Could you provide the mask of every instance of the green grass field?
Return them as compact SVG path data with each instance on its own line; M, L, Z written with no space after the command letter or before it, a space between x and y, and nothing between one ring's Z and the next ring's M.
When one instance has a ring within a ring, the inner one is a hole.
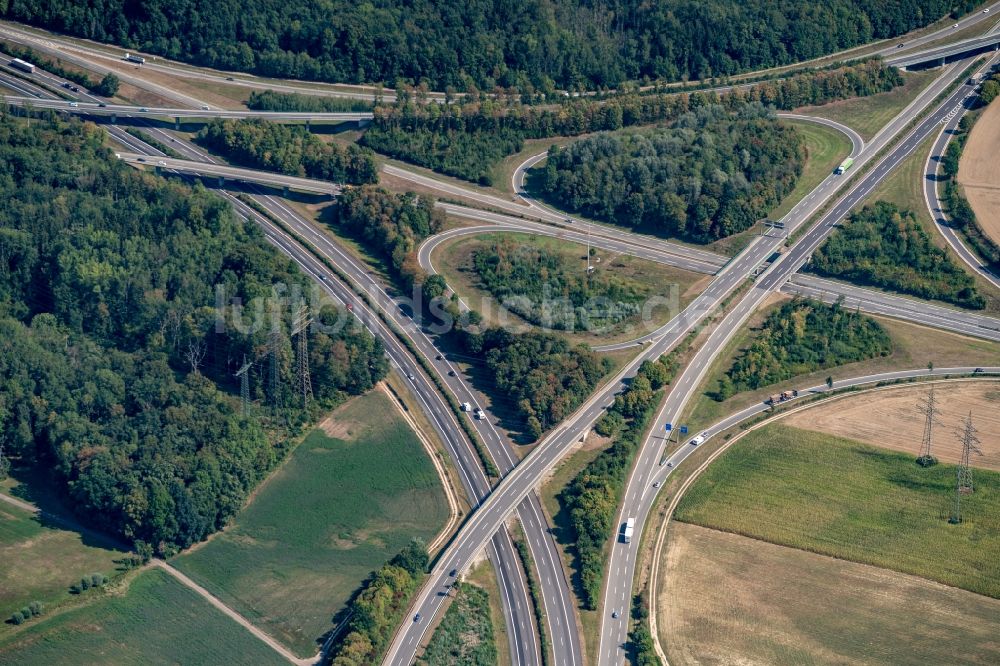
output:
M989 596L1000 597L1000 473L974 469L976 492L964 498L961 525L949 525L948 518L954 495L955 467L943 464L927 469L916 466L912 456L874 448L850 440L773 424L750 433L710 466L682 499L674 515L678 520L748 536L787 546L908 573Z
M19 507L0 501L0 620L5 620L15 611L32 601L39 601L51 610L56 606L82 600L70 593L70 587L85 575L96 573L111 577L119 570L116 562L126 554L114 548L110 539L104 539L93 533L84 534L53 523ZM9 478L0 483L0 492L20 498L33 505L37 498L46 509L62 513L49 492L40 497L37 492L44 489L41 481L25 483ZM0 623L0 638L12 629L12 625Z
M0 663L27 666L77 665L90 664L105 666L143 664L282 664L287 663L259 640L164 572L153 568L134 577L125 595L109 594L87 606L36 620L15 635L0 639Z
M826 118L840 122L854 129L866 140L870 139L887 123L908 105L934 79L941 73L931 69L931 71L905 73L905 84L891 91L865 97L858 97L818 106L799 107L795 112Z
M422 657L417 663L421 666L495 666L498 662L488 595L486 591L474 585L463 584L432 636Z
M310 434L229 528L204 545L174 559L175 565L301 656L315 655L317 638L331 628L331 620L370 573L394 555L414 537L430 541L448 518L448 507L436 473L422 446L383 393L376 391L349 401L332 416L338 439L317 430Z

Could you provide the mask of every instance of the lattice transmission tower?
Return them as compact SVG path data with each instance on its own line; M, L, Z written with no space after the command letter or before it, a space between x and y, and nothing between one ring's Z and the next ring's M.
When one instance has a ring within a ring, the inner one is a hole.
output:
M961 496L974 493L974 489L970 465L971 454L983 455L979 447L980 442L976 435L977 431L973 425L971 411L964 422L964 427L957 433L963 447L961 461L957 469L956 489L953 512L949 522L956 524L961 522Z
M307 305L303 305L299 310L293 323L292 335L297 337L297 363L298 367L297 378L297 387L301 394L304 408L308 407L308 402L312 397L312 392L308 353L308 329L312 321Z
M250 402L249 379L249 371L253 365L253 362L247 362L244 354L243 364L239 370L234 375L240 379L240 389L242 413L246 417L249 412Z
M926 398L922 399L918 407L918 411L924 415L924 426L923 437L919 456L916 461L919 464L926 467L931 466L937 463L937 459L931 454L932 442L932 436L933 426L939 422L938 418L940 411L937 406L935 394L933 385L931 385Z

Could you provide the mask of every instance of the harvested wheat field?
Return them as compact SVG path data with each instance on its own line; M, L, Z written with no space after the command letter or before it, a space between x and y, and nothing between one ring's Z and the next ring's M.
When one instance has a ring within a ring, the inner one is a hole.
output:
M777 545L726 532L678 522L671 524L658 605L660 639L671 664L739 664L743 666L774 664L1000 664L1000 601L912 576Z
M997 156L1000 152L1000 103L989 105L976 123L966 143L959 167L958 179L983 231L996 242L1000 244L1000 170L997 165Z
M783 420L784 424L802 429L826 433L889 449L918 454L922 440L925 418L918 410L919 401L927 397L929 384L902 386L843 398L834 402L804 410ZM962 448L956 433L971 410L983 455L972 455L971 464L985 469L1000 470L1000 381L974 381L935 383L935 397L940 412L938 425L934 427L932 453L942 462L959 463Z

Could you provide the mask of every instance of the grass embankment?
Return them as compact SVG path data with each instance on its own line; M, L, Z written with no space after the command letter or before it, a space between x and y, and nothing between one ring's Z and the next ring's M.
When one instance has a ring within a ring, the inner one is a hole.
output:
M783 390L821 385L828 376L836 380L898 370L926 367L930 362L939 367L968 366L991 366L1000 364L1000 343L974 339L923 326L881 317L874 317L888 332L893 344L890 356L880 357L805 374L751 391L740 392L722 402L718 402L713 398L722 377L742 350L749 346L761 321L776 305L772 305L759 311L733 338L713 362L682 422L687 423L692 431L700 430L726 416L755 403L763 402L770 394Z
M995 664L1000 662L1000 601L911 576L684 523L674 523L670 528L668 549L662 562L658 629L670 664L865 664L921 666L925 664Z
M486 591L474 585L455 583L456 597L449 607L434 633L421 658L416 661L419 666L495 666L498 662L488 595Z
M16 611L34 601L40 602L48 613L55 611L58 606L86 601L87 595L79 596L72 594L70 589L82 576L98 573L110 578L120 570L117 562L127 554L114 548L110 539L99 539L97 535L83 534L66 528L4 501L0 501L0 602L0 621L5 621ZM32 490L45 487L42 480L27 486L11 478L0 483L0 492L26 498L21 500L33 504ZM44 496L39 504L50 510L58 511L54 498ZM9 632L14 626L0 623L0 636Z
M800 107L795 112L829 119L842 123L855 130L866 140L871 139L884 126L918 96L940 73L939 71L908 72L904 74L905 84L891 91L865 97L858 97L829 103L824 105Z
M915 464L913 455L891 452L833 436L772 424L749 434L708 468L682 499L675 513L676 519L800 549L900 571L989 596L1000 597L1000 473L975 470L976 493L962 498L962 524L948 524L954 493L956 467L944 464L924 469Z
M267 646L163 571L152 569L137 575L124 595L109 594L87 606L50 617L43 617L27 629L0 642L0 663L37 664L98 664L105 666L120 664L219 664L223 663L278 664L287 663Z
M835 129L811 122L782 120L795 126L804 139L807 152L807 158L803 171L791 193L785 197L779 205L769 213L769 219L778 220L790 211L792 207L810 192L831 173L841 161L851 153L852 145L850 139L843 133Z
M380 391L356 398L337 410L323 426L332 436L318 429L309 435L228 528L205 545L175 559L174 564L302 657L316 654L316 639L331 627L330 621L372 571L387 562L414 537L429 542L448 518L448 507L439 480L419 441Z
M595 330L550 330L574 343L609 344L634 338L662 325L689 303L708 283L707 276L650 261L596 249L590 263L594 267L589 298L602 299L611 294L605 287L628 294L627 300L639 303L640 313L615 324L609 324L593 319ZM557 238L518 233L494 233L460 238L440 246L433 259L435 265L449 284L471 308L483 314L488 324L511 323L533 328L538 328L514 312L503 310L477 270L474 259L476 253L490 254L494 245L507 243L541 253L557 262L557 269L551 277L561 283L574 284L585 279L587 248L583 245ZM646 300L655 297L669 302L676 296L676 306L659 306L653 309L651 320L647 325L642 322L641 306ZM565 297L559 288L548 294L543 293L544 284L540 276L534 292L526 295L536 305L546 298L554 302Z

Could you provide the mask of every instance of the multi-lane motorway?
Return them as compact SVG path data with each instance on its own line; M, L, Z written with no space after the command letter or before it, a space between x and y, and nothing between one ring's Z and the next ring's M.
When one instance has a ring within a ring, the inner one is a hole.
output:
M933 134L955 108L970 103L976 88L964 81L939 104L849 188L823 216L783 255L765 271L750 290L721 321L676 380L641 449L626 488L620 517L635 517L636 530L639 534L656 498L655 489L650 490L661 454L662 441L659 437L666 424L676 422L708 370L711 360L716 357L739 328L772 292L781 288L844 217L858 204L927 138ZM635 573L635 561L639 540L635 538L631 544L615 544L612 550L606 582L598 664L616 664L622 661L628 625L623 618L611 618L609 608L616 604L620 605L629 598ZM893 136L905 128L912 115L890 121L899 125ZM965 69L969 62L961 62L956 67ZM865 161L869 162L874 155L870 153Z
M589 237L595 244L634 254L645 252L658 260L716 275L710 286L671 322L645 336L643 351L519 463L490 418L471 421L504 479L492 490L470 441L462 432L450 407L398 336L405 336L455 399L479 405L481 401L447 359L439 358L433 339L400 311L362 264L278 198L258 195L255 200L300 237L296 239L268 218L228 194L239 213L263 226L270 241L300 264L334 299L352 303L356 315L384 341L393 365L409 383L456 465L475 512L440 558L414 606L414 612L395 637L386 658L388 663L409 664L446 599L455 573L463 571L483 548L497 569L503 595L512 658L518 666L539 663L540 648L521 571L505 523L514 514L523 526L542 584L554 664L577 664L583 661L572 603L559 557L533 487L601 414L643 360L657 357L674 346L752 274L771 261L785 241L761 236L729 263L711 253L570 218L531 202L527 205L493 197L394 167L385 167L388 173L467 198L518 217L443 203L449 213L503 228L553 235L580 242ZM926 138L961 114L973 91L963 84L838 198L832 208L770 265L716 327L674 385L652 431L656 434L668 419L676 419L716 353L769 294L779 290L831 298L834 292L855 299L864 310L919 320L995 340L1000 333L993 318L957 316L953 310L803 276L792 277L833 227ZM607 574L598 663L617 663L622 660L638 537L630 545L615 544ZM249 174L218 164L186 142L171 143L192 160L173 160L117 128L108 130L135 153L121 156L137 162L141 153L155 158L152 166L302 189L303 183L281 182L281 176ZM643 445L626 490L621 516L636 516L638 534L655 498L649 479L659 466L659 441L652 434ZM866 146L854 135L855 171L868 165L949 82L965 62L953 65ZM829 176L783 219L790 232L802 227L818 209L836 197L849 176ZM203 104L182 94L183 103L193 103L199 109L161 109L138 113L134 107L101 106L98 99L83 93L72 111L99 114L155 113L182 118L207 114ZM2 75L3 82L40 107L48 95L16 78ZM317 252L349 277L349 287L312 253ZM165 129L151 126L148 131L174 141ZM421 249L421 262L429 262L433 245ZM374 307L355 297L358 289L367 295ZM394 332L379 317L375 310L394 323Z

